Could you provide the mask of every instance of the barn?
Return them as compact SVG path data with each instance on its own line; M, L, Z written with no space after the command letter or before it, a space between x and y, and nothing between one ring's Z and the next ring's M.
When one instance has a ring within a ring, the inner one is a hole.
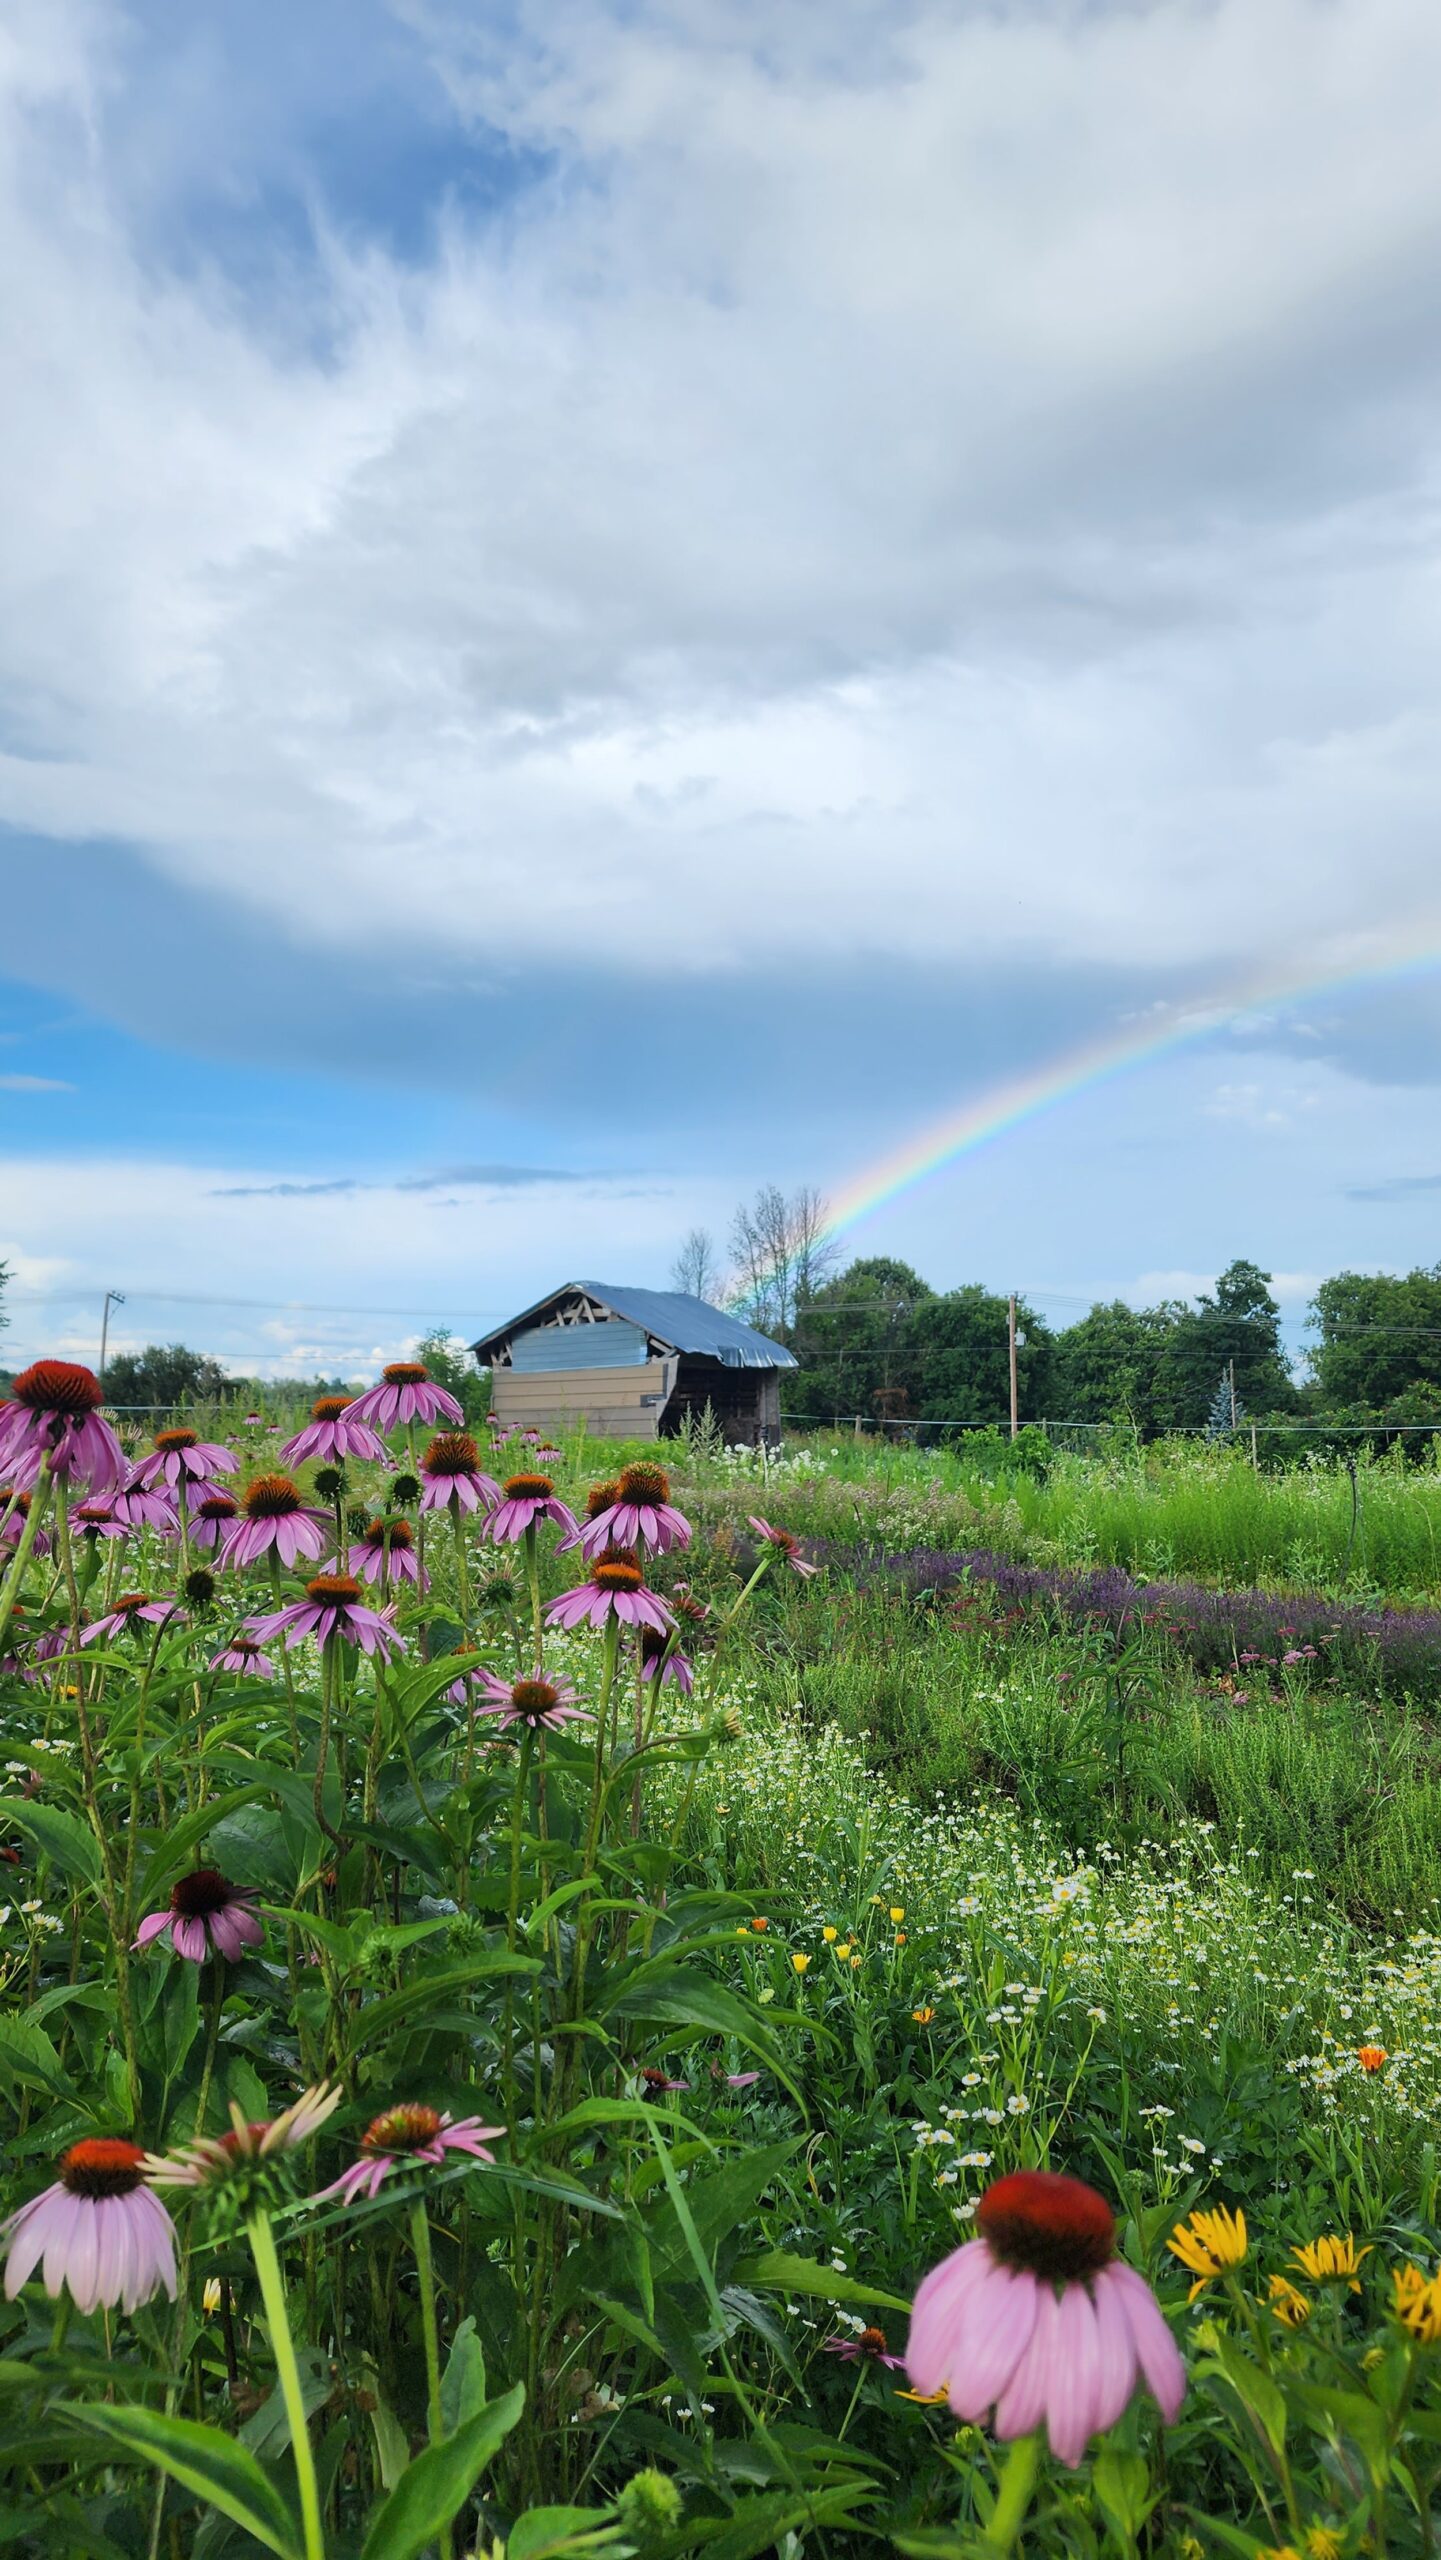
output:
M789 1350L691 1294L572 1281L564 1284L470 1347L478 1364L493 1370L492 1407L501 1424L545 1430L581 1421L597 1436L654 1438L675 1435L687 1416L711 1408L728 1443L776 1445L780 1434L779 1374L798 1365Z

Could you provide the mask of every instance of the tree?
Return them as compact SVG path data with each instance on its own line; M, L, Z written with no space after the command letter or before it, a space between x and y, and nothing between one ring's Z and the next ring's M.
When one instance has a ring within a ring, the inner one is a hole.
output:
M915 1385L913 1356L907 1343L906 1320L914 1307L934 1294L914 1268L889 1257L860 1258L808 1296L797 1312L791 1345L801 1363L801 1375L788 1386L788 1402L793 1413L823 1422L852 1414L868 1422L910 1408Z
M1219 1276L1214 1295L1200 1294L1194 1307L1178 1308L1156 1365L1153 1418L1160 1429L1205 1428L1218 1376L1234 1363L1237 1391L1253 1415L1292 1410L1297 1397L1281 1347L1279 1306L1269 1293L1270 1276L1248 1260L1237 1259Z
M215 1402L235 1392L236 1385L217 1361L178 1343L169 1346L149 1345L139 1352L112 1353L106 1362L105 1399L113 1407L150 1407L164 1412L186 1403Z
M697 1226L689 1230L671 1266L670 1278L673 1289L717 1305L722 1293L722 1277L712 1238L707 1229Z
M1154 1428L1154 1393L1158 1360L1180 1308L1168 1306L1137 1310L1120 1300L1092 1305L1087 1315L1055 1336L1051 1391L1059 1420L1098 1424L1129 1420L1144 1435Z
M1310 1309L1321 1340L1310 1356L1313 1375L1323 1403L1334 1408L1359 1406L1374 1411L1396 1403L1422 1387L1441 1384L1441 1268L1440 1264L1401 1276L1345 1272L1322 1282Z
M774 1183L761 1186L750 1205L739 1204L732 1219L731 1246L737 1269L731 1305L759 1330L784 1339L788 1334L798 1308L813 1296L838 1258L838 1247L828 1233L828 1206L815 1188L803 1185L788 1197Z
M925 1299L907 1318L906 1341L912 1354L918 1415L923 1419L973 1423L999 1423L1009 1417L1008 1298L973 1284ZM1022 1301L1017 1302L1017 1371L1020 1414L1024 1419L1041 1419L1050 1403L1052 1335L1043 1320Z

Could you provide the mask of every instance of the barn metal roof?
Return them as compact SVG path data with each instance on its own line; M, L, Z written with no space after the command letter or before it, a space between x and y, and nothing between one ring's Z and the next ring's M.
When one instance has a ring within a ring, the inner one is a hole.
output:
M562 1284L506 1324L495 1329L470 1347L480 1361L569 1292L580 1292L605 1307L613 1315L631 1321L675 1353L712 1358L729 1368L788 1369L799 1365L790 1351L732 1316L687 1293L634 1288L581 1280Z

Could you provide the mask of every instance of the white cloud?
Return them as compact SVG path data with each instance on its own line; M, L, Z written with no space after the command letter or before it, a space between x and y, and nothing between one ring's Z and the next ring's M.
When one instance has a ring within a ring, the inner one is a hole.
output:
M482 14L409 6L465 114L554 157L554 177L487 230L452 222L437 266L421 274L338 238L263 312L203 259L167 275L138 240L123 135L139 112L118 7L25 0L0 38L0 265L10 336L0 482L13 495L0 552L0 819L49 834L133 839L176 876L240 893L285 932L345 944L411 931L482 951L690 966L863 949L1232 963L1325 940L1341 962L1383 918L1427 908L1438 803L1435 405L1441 370L1431 279L1441 180L1434 130L1441 18L1426 0L1237 0L1089 10L651 5L524 0L499 43Z
M0 1354L10 1366L48 1350L94 1360L98 1344L102 1291L111 1284L125 1290L124 1308L112 1314L109 1339L116 1350L179 1337L239 1370L311 1375L318 1367L355 1375L399 1354L434 1322L462 1331L502 1319L568 1276L664 1283L673 1253L691 1223L724 1224L732 1193L704 1180L638 1191L623 1181L567 1189L563 1201L535 1191L461 1195L444 1221L429 1216L430 1203L394 1189L364 1188L344 1196L276 1194L274 1172L98 1155L89 1159L0 1157L0 1196L25 1248L0 1247L14 1277L3 1301L11 1329L0 1338ZM236 1181L269 1191L264 1198L235 1195Z
M75 1091L74 1085L65 1080L23 1073L0 1073L0 1091L28 1094L36 1094Z

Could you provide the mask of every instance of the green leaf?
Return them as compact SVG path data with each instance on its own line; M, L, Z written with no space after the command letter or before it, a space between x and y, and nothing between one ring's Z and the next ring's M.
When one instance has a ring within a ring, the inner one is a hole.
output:
M184 1871L192 1861L191 1854L197 1844L222 1821L275 1791L267 1778L212 1800L161 1834L142 1873L141 1900L153 1902L161 1884Z
M505 2540L506 2560L550 2560L550 2556L577 2550L600 2552L620 2540L622 2530L614 2516L604 2511L565 2506L553 2506L528 2509L514 2521Z
M511 2392L487 2407L447 2441L427 2449L412 2462L373 2519L362 2549L361 2560L415 2560L458 2514L479 2477L523 2412L524 2386L518 2383Z
M484 2357L474 2317L468 2315L455 2331L446 2368L441 2380L442 2425L447 2436L452 2436L463 2426L481 2414L486 2404L486 2379Z
M73 1815L43 1803L4 1798L0 1800L0 1816L14 1823L61 1872L75 1880L97 1888L103 1873L98 1845L88 1825Z
M709 2560L753 2560L802 2526L814 2528L840 2521L854 2508L876 2497L876 2485L868 2480L853 2480L811 2493L781 2491L740 2500L732 2518L700 2544Z
M105 2437L167 2472L195 2495L247 2530L280 2560L303 2560L298 2529L282 2498L253 2455L216 2427L132 2406L108 2407L92 2405L70 2409L71 2422Z
M396 2023L409 2024L452 1994L485 1979L506 1975L533 1975L541 1970L540 1960L513 1956L502 1950L459 1967L430 1975L419 1974L406 1986L363 2007L355 2019L347 2051L353 2057Z
M911 2302L876 2286L867 2285L824 2264L783 2250L772 2250L739 2263L732 2272L735 2282L769 2287L828 2300L880 2306L908 2315Z
M0 2016L0 2080L10 2074L23 2085L43 2089L53 2096L74 2099L74 2086L62 2068L57 2050L47 2032L35 2020Z

